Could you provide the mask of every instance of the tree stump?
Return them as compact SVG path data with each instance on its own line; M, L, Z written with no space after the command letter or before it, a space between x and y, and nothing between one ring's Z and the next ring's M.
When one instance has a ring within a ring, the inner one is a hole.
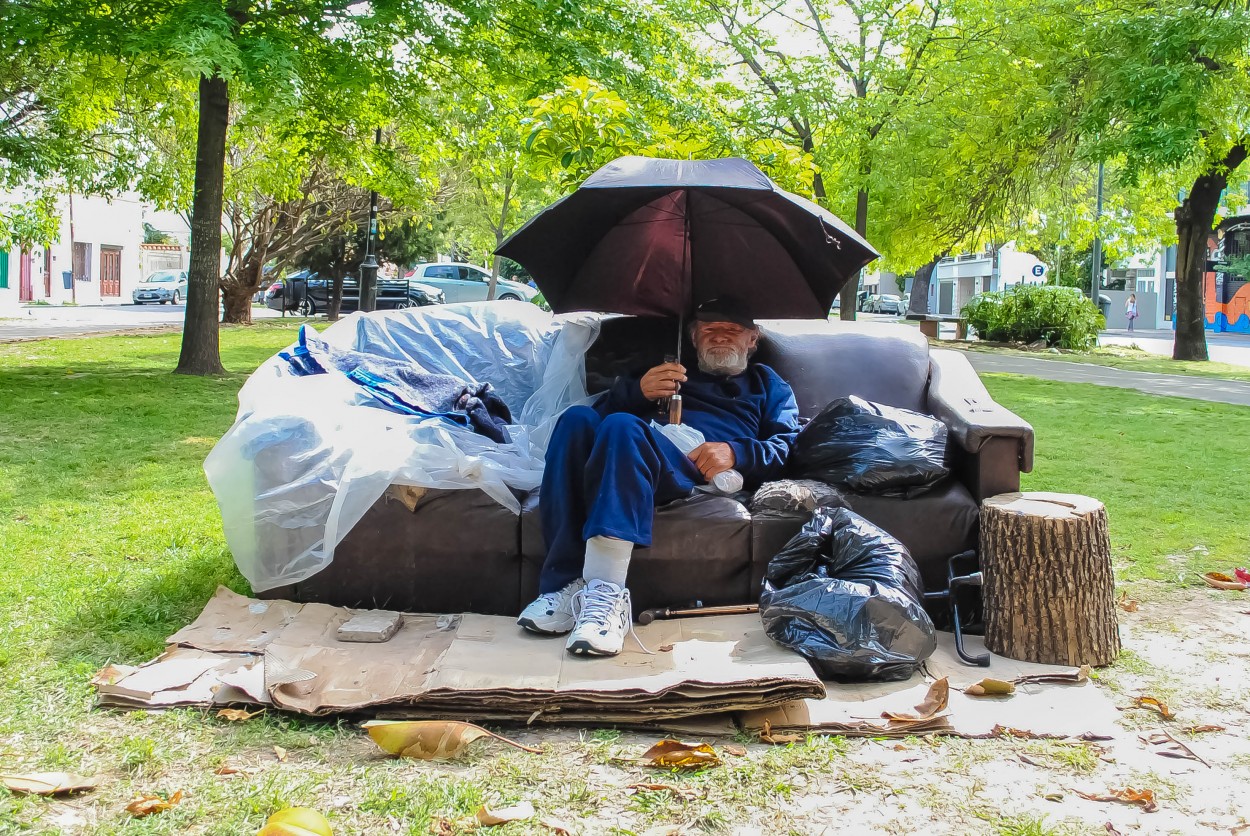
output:
M1086 496L1043 492L1014 493L993 496L983 501L980 525L980 559L984 580L985 644L995 654L1031 662L1067 665L1105 665L1114 661L1120 649L1106 512L1102 502Z

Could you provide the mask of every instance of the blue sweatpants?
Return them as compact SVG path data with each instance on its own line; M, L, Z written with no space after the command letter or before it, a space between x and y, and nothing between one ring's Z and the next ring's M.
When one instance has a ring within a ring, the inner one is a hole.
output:
M685 496L705 481L696 466L672 443L635 415L619 412L603 417L590 407L578 406L568 409L558 420L548 447L540 498L540 514L548 552L540 574L540 593L558 591L582 574L586 540L597 535L621 539L642 547L650 547L655 507Z

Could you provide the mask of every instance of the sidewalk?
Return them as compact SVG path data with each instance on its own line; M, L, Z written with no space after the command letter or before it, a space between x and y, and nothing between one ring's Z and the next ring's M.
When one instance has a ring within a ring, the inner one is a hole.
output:
M1014 356L966 350L964 354L978 372L1021 374L1055 381L1085 383L1131 389L1151 394L1181 397L1245 406L1250 406L1250 383L1213 378L1132 371L1091 364L1022 356Z
M1173 349L1174 331L1166 329L1149 330L1139 329L1131 333L1122 329L1101 331L1098 342L1100 346L1130 346L1134 344L1147 353L1171 358ZM1208 352L1210 361L1250 367L1250 335L1206 332Z
M0 343L31 339L85 335L150 329L175 330L182 328L186 306L157 305L52 306L35 305L5 310L0 316ZM277 318L280 313L260 307L252 307L253 319Z

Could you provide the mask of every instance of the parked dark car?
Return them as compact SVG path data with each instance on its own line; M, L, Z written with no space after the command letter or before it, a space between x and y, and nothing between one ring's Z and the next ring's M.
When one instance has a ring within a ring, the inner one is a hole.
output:
M333 280L321 277L316 273L301 271L271 285L265 295L265 303L270 309L298 313L305 316L313 316L328 310ZM406 308L442 304L445 300L443 292L429 285L412 281L379 279L376 302L378 310ZM341 314L355 312L359 306L359 281L355 276L344 279Z

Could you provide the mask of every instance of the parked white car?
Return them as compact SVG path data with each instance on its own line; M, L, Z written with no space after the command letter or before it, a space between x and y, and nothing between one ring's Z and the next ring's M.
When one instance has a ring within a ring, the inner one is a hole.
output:
M472 264L441 262L418 264L409 276L410 280L442 289L447 303L462 302L486 301L489 288L490 273ZM495 298L499 300L511 300L532 301L539 291L524 284L500 278L497 283Z

